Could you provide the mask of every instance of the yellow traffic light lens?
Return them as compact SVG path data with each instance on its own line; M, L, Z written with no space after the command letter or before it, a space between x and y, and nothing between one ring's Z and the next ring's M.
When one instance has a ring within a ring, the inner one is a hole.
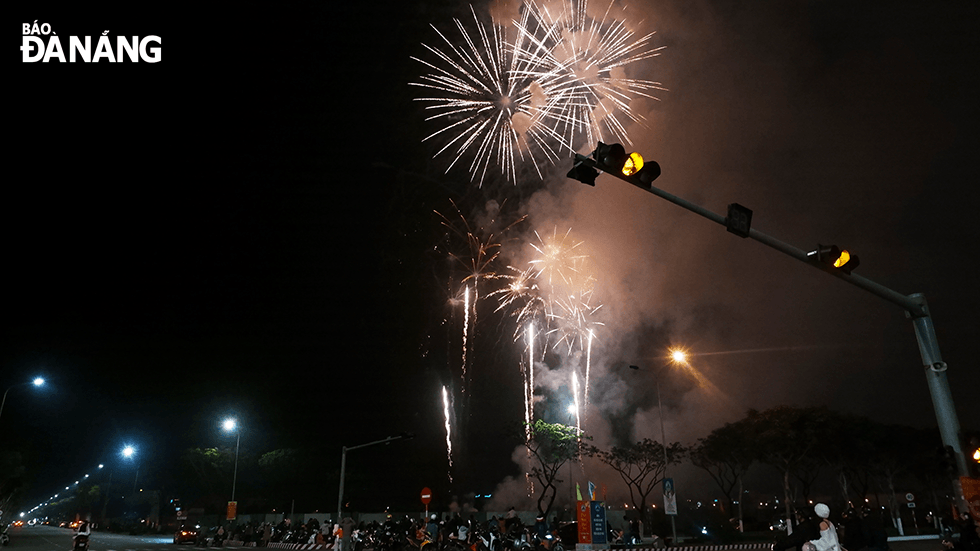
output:
M638 153L635 152L630 154L623 166L622 173L626 176L630 176L638 172L642 169L644 162L642 156Z
M838 268L848 263L850 259L850 255L848 251L844 250L845 251L841 251L840 255L834 263L834 267Z

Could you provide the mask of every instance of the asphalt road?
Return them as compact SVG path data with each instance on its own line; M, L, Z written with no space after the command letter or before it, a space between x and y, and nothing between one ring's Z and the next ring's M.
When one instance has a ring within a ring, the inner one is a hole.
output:
M10 544L3 551L71 551L73 530L49 526L24 526L22 527L10 527L8 534L10 538ZM173 534L168 534L153 536L135 536L94 532L90 535L90 551L159 551L165 549L173 551L178 547L173 545ZM183 548L194 548L189 544L184 544Z

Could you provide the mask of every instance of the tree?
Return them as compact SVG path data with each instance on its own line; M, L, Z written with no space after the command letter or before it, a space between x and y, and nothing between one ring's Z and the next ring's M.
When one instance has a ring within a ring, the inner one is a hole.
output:
M712 432L705 438L699 439L698 445L693 448L690 456L693 464L707 472L726 496L729 515L734 511L736 500L733 495L738 486L739 496L738 500L740 506L742 481L745 474L755 460L755 443L751 424L744 420L734 423L728 423ZM739 507L738 519L742 520L741 507Z
M616 446L606 452L593 447L589 450L603 462L617 471L628 488L632 505L646 516L649 512L646 506L648 497L655 487L664 480L667 464L679 464L689 450L677 442L667 445L665 457L664 445L659 442L646 438L641 441L625 446Z
M780 406L761 412L750 410L744 421L750 424L756 440L756 459L762 463L769 464L781 472L783 481L785 513L787 519L791 519L793 499L791 484L791 479L795 477L805 479L815 476L813 470L816 463L811 460L822 452L821 445L828 445L834 441L830 432L832 425L831 414L827 408L798 408L787 406ZM792 531L791 524L787 523L788 529Z
M585 450L583 440L589 439L575 427L559 424L551 424L539 419L529 426L529 431L524 444L535 461L530 473L540 484L541 488L537 503L538 513L546 517L551 510L557 495L557 485L564 481L557 478L561 467L571 460L577 460Z
M0 510L7 510L13 505L13 501L16 490L22 483L22 477L26 470L21 453L14 451L2 451L0 454Z

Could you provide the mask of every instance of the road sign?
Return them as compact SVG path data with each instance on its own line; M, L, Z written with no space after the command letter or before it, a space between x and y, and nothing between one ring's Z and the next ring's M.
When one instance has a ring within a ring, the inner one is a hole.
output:
M432 492L430 488L424 487L421 492L421 500L422 504L427 505L431 502L431 497Z
M227 501L227 511L226 520L235 520L237 516L237 501Z
M915 498L913 494L911 493L907 493L905 497L906 497L907 501L914 501Z

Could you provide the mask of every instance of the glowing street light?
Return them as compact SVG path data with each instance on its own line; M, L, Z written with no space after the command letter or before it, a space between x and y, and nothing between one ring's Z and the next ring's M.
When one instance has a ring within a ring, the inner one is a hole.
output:
M128 459L132 459L136 454L136 449L131 445L126 445L122 451L123 456ZM137 489L138 481L138 477L141 464L138 460L137 465L134 481L133 493L135 494Z
M42 377L37 377L29 382L18 383L11 386L6 389L0 402L0 416L2 416L3 408L8 392L13 388L24 385L32 384L36 387L40 387L44 385L45 381Z
M680 364L687 365L687 353L681 349L674 348L669 350L669 361L657 373L655 377L657 392L657 399L660 422L662 445L664 456L664 478L667 478L668 461L667 446L667 442L665 434L664 413L662 406L660 386L660 376L664 370L668 368L671 364ZM671 519L673 542L677 541L675 514L669 515ZM635 370L640 370L640 367L630 364L629 368Z
M237 481L237 467L239 455L240 441L241 432L238 428L236 418L226 418L222 424L223 429L227 432L235 431L237 436L236 441L236 446L235 461L233 479L233 484L231 496L231 502L235 502L235 493Z

